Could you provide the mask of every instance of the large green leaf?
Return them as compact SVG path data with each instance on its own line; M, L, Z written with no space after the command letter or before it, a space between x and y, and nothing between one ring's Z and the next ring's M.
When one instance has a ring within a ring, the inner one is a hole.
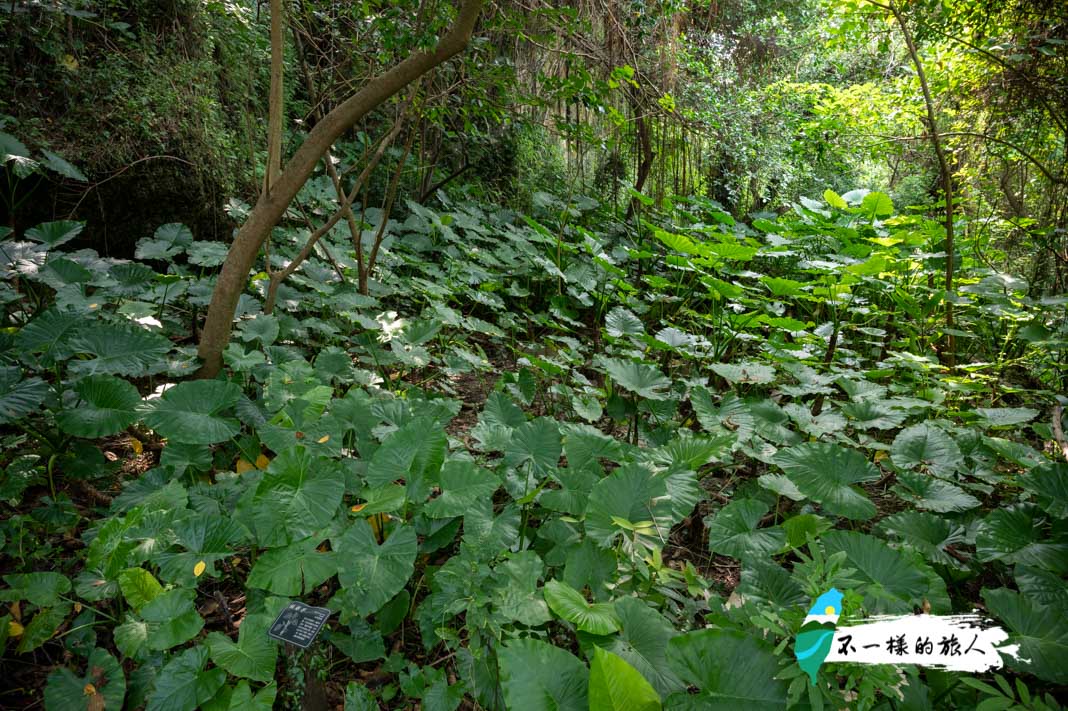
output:
M501 681L507 708L528 711L588 711L588 670L582 662L567 651L543 642L531 639L512 640L499 651L498 657L500 668Z
M205 646L195 646L175 656L161 669L156 678L154 690L147 700L146 711L192 711L212 698L225 683L226 675L224 670L217 668L205 671L204 667L208 659L209 652Z
M766 384L774 381L776 373L774 367L756 362L745 362L736 364L730 363L714 363L707 366L715 373L731 383L752 384Z
M1017 504L1006 508L996 509L988 514L981 522L975 535L976 557L983 563L998 560L1010 565L1017 564L1039 567L1062 575L1068 572L1068 540L1063 535L1056 539L1051 538L1047 515L1033 504Z
M615 601L614 606L621 625L619 633L610 637L594 637L594 642L625 660L645 677L661 696L666 696L685 687L666 662L669 641L678 634L669 621L639 598L628 596Z
M6 425L14 422L37 409L44 400L48 393L48 386L41 378L33 377L22 380L20 368L13 367L0 367L0 425Z
M881 192L871 192L865 195L861 202L860 209L861 213L871 220L882 217L888 217L892 215L894 211L894 206L890 196Z
M1000 408L978 408L974 411L986 425L998 427L1018 425L1031 421L1040 414L1037 410L1023 407L1004 407Z
M259 313L252 319L241 322L239 334L243 341L259 341L263 347L271 345L278 337L280 330L280 324L278 318L273 315Z
M474 502L483 498L490 498L501 483L494 474L469 460L454 460L446 463L439 474L441 495L427 503L425 510L426 515L432 518L449 518L464 515Z
M869 399L864 399L857 401L843 404L841 408L842 412L853 421L853 426L861 430L874 429L886 430L896 428L904 422L907 416L905 412L893 409L885 404Z
M284 547L267 550L258 556L247 579L247 585L251 587L265 589L277 595L291 597L300 595L326 580L337 572L337 561L335 552L320 552L317 548L320 539L316 535Z
M228 687L223 687L212 700L209 704L201 705L202 711L272 711L277 696L278 688L274 682L261 688L254 694L247 680L241 680L232 690Z
M235 436L241 429L237 420L223 414L235 406L240 398L241 390L236 384L213 380L195 380L181 383L167 390L144 416L144 422L162 436L177 442L200 445L207 445L225 441Z
M424 490L429 490L429 482L435 480L444 461L447 448L447 438L443 428L430 417L418 417L388 436L372 457L367 468L366 480L369 486L376 487L402 480L407 483L410 498L425 498Z
M122 652L128 656L135 655L142 645L151 650L166 650L188 641L197 635L204 626L204 622L193 603L194 591L190 589L176 588L164 592L145 604L140 611L141 620L132 620L116 628L115 632L117 645ZM129 642L120 644L120 638Z
M381 545L377 542L374 532L367 521L359 520L351 526L337 542L338 578L344 590L346 601L352 603L362 616L374 613L404 588L413 572L418 545L414 528L409 525L399 525Z
M603 358L602 362L607 373L618 386L643 398L654 400L665 400L668 396L667 390L671 387L671 382L656 366L634 361L611 358Z
M961 463L962 456L959 448L952 438L942 430L930 424L924 423L904 429L896 436L891 448L891 458L894 464L903 469L923 468L939 476L948 476L953 474Z
M878 470L859 452L831 443L806 443L777 452L773 460L788 476L802 494L820 504L827 512L856 520L865 520L875 515L876 507L865 494L857 490L853 485L860 482L876 480L879 476Z
M1068 616L1068 582L1061 576L1043 569L1021 565L1017 565L1014 572L1017 585L1021 593L1034 603L1056 608Z
M555 421L549 418L541 417L521 425L515 428L505 449L505 460L510 466L518 468L529 463L531 474L540 479L556 471L562 448L559 427Z
M84 183L88 182L88 178L84 173L61 156L47 149L41 149L42 159L42 164L46 167L66 178Z
M110 374L131 377L139 377L161 372L167 368L166 356L172 347L171 342L163 336L137 326L108 323L99 323L90 328L80 328L68 342L72 353L85 354L90 358L70 361L70 372L79 376L98 374Z
M193 243L193 236L190 230L180 223L169 223L160 226L155 232L153 238L143 238L136 244L135 257L141 260L155 260L168 261L182 252Z
M486 498L475 503L465 514L463 522L463 535L462 546L465 552L480 560L492 559L498 555L501 551L512 547L518 539L520 520L519 507L514 504L507 505L495 516L493 502Z
M982 594L989 612L1004 623L1012 634L1009 641L1020 644L1019 657L1006 660L1011 667L1020 671L1032 673L1041 678L1057 684L1068 684L1068 666L1064 663L1068 656L1068 619L1059 608L1040 605L1013 591L1003 588L994 590L984 589Z
M69 615L73 606L67 602L61 602L53 606L40 609L30 622L25 628L16 650L17 654L25 654L36 650L53 637Z
M58 605L61 601L63 596L70 592L72 586L70 580L64 575L54 572L36 572L32 573L4 575L3 580L10 587L5 590L0 590L0 601L14 602L19 601L26 601L41 607L47 607Z
M758 528L761 519L769 510L769 506L759 501L751 499L734 500L704 521L707 528L710 552L742 559L760 558L770 556L783 548L786 538L784 531L780 527Z
M599 647L595 647L590 669L589 684L589 711L655 711L661 708L660 697L646 679L633 667L621 658Z
M62 410L57 416L57 423L62 430L77 437L92 438L104 437L123 431L137 419L141 398L136 388L128 382L110 375L98 375L84 378L73 385L79 401L75 407Z
M1058 462L1036 467L1019 478L1019 484L1025 489L1033 493L1036 501L1040 507L1052 516L1061 519L1068 519L1068 464Z
M189 245L187 250L188 260L191 264L208 267L216 267L223 264L229 251L229 245L223 242L199 241L195 241Z
M620 628L620 622L611 603L589 603L579 591L558 580L551 580L543 587L543 595L550 608L560 617L574 624L581 631L601 635L611 634Z
M235 544L245 538L246 534L242 526L232 519L211 514L193 514L176 521L173 528L176 545L185 550L171 549L158 553L153 560L159 565L161 576L166 580L192 587L196 585L196 579L202 575L215 576L214 563L232 555Z
M529 627L535 627L552 620L547 603L537 594L537 583L544 574L544 564L536 552L528 550L509 555L507 560L495 567L494 572L495 585L491 597L496 614L505 620L518 622Z
M205 639L211 651L211 660L234 676L270 683L274 679L278 648L278 644L269 638L266 633L271 621L269 616L252 614L244 618L239 629L238 642L233 642L229 637L217 632L212 633Z
M821 540L828 555L842 551L846 553L847 566L856 569L855 577L865 583L859 591L864 594L866 607L871 613L898 613L911 611L914 606L920 604L928 590L929 583L925 574L910 562L904 554L889 547L884 541L862 533L836 530L824 534Z
M963 544L965 529L945 518L929 513L917 511L905 511L885 518L879 524L878 529L900 540L906 545L919 551L930 562L959 568L959 561L945 551L948 546Z
M94 648L89 655L85 674L79 676L65 666L51 673L44 691L45 708L49 711L99 711L103 709L121 709L125 697L126 681L122 668L112 656L102 649Z
M15 343L19 350L25 353L38 353L43 356L41 360L43 365L50 366L57 361L67 359L71 354L69 341L83 322L83 318L78 314L61 311L55 308L50 308L21 328L16 336Z
M711 394L707 389L698 387L691 390L691 404L700 423L705 430L717 435L727 432L733 432L738 443L748 441L756 431L756 421L748 402L742 400L733 393L729 393L722 398L718 407L714 404Z
M608 547L616 536L626 530L618 524L624 521L638 528L640 534L666 542L672 523L672 507L665 480L640 465L628 464L619 468L596 484L590 492L586 513L585 527L588 535L603 547Z
M672 639L668 647L668 658L671 669L688 685L697 688L696 693L678 692L668 697L666 705L668 709L689 709L705 711L720 711L782 709L787 708L787 685L776 678L779 673L779 663L769 644L738 631L722 629L705 629L681 635Z
M262 546L279 546L307 538L324 527L334 518L341 502L345 487L345 478L340 466L336 461L313 454L308 449L298 446L281 453L272 461L255 491L252 514L256 536Z
M645 330L643 325L640 319L630 311L622 307L615 307L606 315L606 329L609 335L615 338L626 336L639 336L643 334Z
M600 460L606 460L618 463L622 461L623 453L623 445L619 440L607 435L591 425L571 423L564 426L564 453L567 459L567 468L574 470L592 470L600 474Z
M136 611L140 611L144 605L153 600L163 592L163 588L155 577L147 570L138 567L124 570L118 576L119 585L123 595L129 605Z
M25 231L26 238L42 244L51 250L72 240L78 236L85 227L85 223L68 220L42 223Z
M800 607L808 602L809 598L805 595L797 581L784 569L771 560L754 559L745 562L742 567L740 583L734 591L744 600L767 604L779 609L784 609Z
M900 471L897 476L899 484L892 489L899 497L914 504L916 508L941 513L966 511L979 506L980 501L959 487L929 474L920 472Z

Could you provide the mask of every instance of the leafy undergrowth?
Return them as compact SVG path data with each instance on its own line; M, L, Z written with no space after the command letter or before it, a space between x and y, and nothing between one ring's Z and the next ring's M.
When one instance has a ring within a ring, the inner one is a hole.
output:
M204 312L225 245L195 241L182 225L166 225L139 243L135 263L62 248L81 229L77 223L51 222L2 242L6 329L0 337L0 420L3 424L2 614L4 706L43 702L48 709L139 708L160 711L280 707L593 709L845 707L858 708L1054 708L1068 681L1068 479L1051 417L1065 382L1065 298L1030 299L1021 280L958 253L953 328L946 329L940 226L918 215L898 215L884 194L857 192L804 201L790 214L742 225L708 201L689 201L656 220L624 228L587 201L572 205L539 195L540 214L523 217L488 206L444 203L440 212L412 203L405 221L393 222L369 296L353 286L354 252L337 234L280 289L276 313L262 313L266 274L252 276L220 380L183 380L196 367L191 327ZM1023 652L1002 676L977 677L927 669L826 665L813 689L792 657L792 642L812 598L832 585L846 592L845 615L983 610L1010 631ZM294 598L335 612L312 649L283 648L265 635L271 619ZM299 249L307 233L279 228L270 257L280 266ZM314 180L302 199L314 209Z

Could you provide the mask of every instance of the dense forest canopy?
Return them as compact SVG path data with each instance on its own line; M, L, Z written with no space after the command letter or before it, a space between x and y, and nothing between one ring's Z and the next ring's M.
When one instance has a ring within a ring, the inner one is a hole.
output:
M385 709L1059 709L1068 698L1068 5L1058 0L584 0L580 1L302 0L13 0L0 6L0 217L0 707L68 710ZM948 669L956 638L885 642L912 663L867 665L841 660L844 630L877 615L959 615L973 612L1008 635L980 672Z

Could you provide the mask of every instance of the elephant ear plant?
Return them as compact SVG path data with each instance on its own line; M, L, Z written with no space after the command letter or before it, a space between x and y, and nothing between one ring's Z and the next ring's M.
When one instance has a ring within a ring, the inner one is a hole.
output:
M336 233L321 237L343 274L314 254L277 289L274 309L265 313L269 276L244 283L219 377L199 380L189 325L208 304L223 251L178 225L164 225L138 243L138 260L122 261L68 248L80 225L53 222L0 241L5 327L0 333L0 417L2 424L0 641L5 676L30 689L23 675L38 669L46 709L146 708L152 711L297 707L321 692L345 707L620 709L840 706L847 697L858 709L937 698L949 706L1055 708L1066 642L1068 469L1053 446L1064 421L1051 421L1064 325L1058 313L966 260L958 277L973 288L953 316L999 335L982 358L1024 358L1044 387L1029 389L943 367L934 349L943 313L929 305L921 221L887 215L884 199L848 194L801 202L786 216L743 224L696 205L658 219L655 243L624 230L603 233L560 213L524 217L473 202L413 207L379 257L380 283L368 294L344 272L356 255ZM959 613L981 605L1022 649L997 675L824 664L814 686L789 651L813 598L832 586L844 591L843 615ZM279 613L295 601L330 610L329 619L308 650L288 649L266 633ZM279 260L299 257L304 232L295 229L272 243Z

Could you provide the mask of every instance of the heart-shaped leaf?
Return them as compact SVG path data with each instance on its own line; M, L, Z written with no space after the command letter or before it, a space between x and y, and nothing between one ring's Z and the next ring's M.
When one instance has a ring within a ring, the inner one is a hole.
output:
M18 420L36 410L44 400L48 393L48 386L41 378L35 377L23 379L19 367L0 367L0 424L9 424Z
M141 398L136 388L128 382L109 375L95 375L77 381L73 388L80 401L75 407L62 410L57 416L57 423L63 431L78 437L91 438L104 437L123 431L137 419Z
M773 460L787 475L803 495L819 503L827 512L856 520L865 520L875 515L876 507L866 495L853 486L860 482L876 480L879 476L878 470L859 452L831 443L806 443L777 452Z
M158 373L166 369L166 356L173 346L164 336L146 330L137 326L102 323L90 328L80 329L69 341L71 352L93 356L87 359L70 361L71 373L80 376L98 374L110 374L131 377L138 377Z
M587 667L581 661L565 650L534 639L521 639L511 641L498 652L501 682L507 707L529 711L589 711L587 690L589 674Z
M590 668L589 687L589 702L591 711L658 711L661 707L660 697L646 679L633 667L621 658L596 646Z
M769 644L736 630L716 629L705 629L678 636L672 639L668 647L669 666L685 684L696 688L696 693L678 692L667 699L667 708L710 711L729 711L758 708L766 709L787 707L787 685L779 679L779 662Z
M156 678L154 690L148 698L146 711L192 711L212 699L225 682L226 674L223 669L217 668L205 671L204 668L208 660L209 652L205 646L197 646L188 649L172 658L159 672Z
M359 614L366 616L377 611L406 585L414 570L414 562L418 546L414 529L411 525L399 525L382 544L378 543L373 530L366 520L358 520L335 542L338 555L338 578L343 588L346 603L352 604Z
M464 515L473 503L478 500L491 497L500 484L499 480L489 471L468 460L455 460L446 463L439 474L441 495L427 503L425 509L426 515L432 518L449 518Z
M320 552L317 548L319 541L318 537L313 536L284 547L267 550L258 557L249 574L247 584L251 587L265 589L277 595L291 597L300 595L328 579L337 572L336 554L332 552Z
M743 499L731 502L705 521L708 532L710 552L742 559L767 557L781 550L785 544L786 538L784 531L779 527L757 528L763 516L768 513L770 507L763 503L752 499Z
M240 677L262 682L269 682L274 679L278 648L278 644L267 636L266 632L270 624L270 618L265 615L252 614L245 617L241 624L237 642L218 632L211 632L206 640L211 652L212 661L234 676Z
M126 680L121 666L112 656L102 649L94 648L89 655L85 674L79 676L65 666L51 673L44 691L45 707L51 711L96 711L100 709L121 709L126 691Z
M671 385L671 381L655 366L639 362L612 358L603 358L602 363L607 373L618 386L641 397L653 400L662 400L668 398L667 390Z
M252 517L258 542L265 546L279 546L307 538L326 526L334 517L339 508L345 487L344 476L337 462L314 454L304 447L295 447L281 453L272 461L254 493Z
M579 591L558 580L550 580L543 589L543 595L550 608L560 617L574 624L581 631L601 635L611 634L619 629L621 624L612 605L607 603L588 603Z
M1050 536L1048 517L1034 504L1017 504L1013 506L992 511L981 522L975 536L976 555L979 560L985 562L999 560L1009 565L1018 564L1039 567L1062 575L1068 572L1068 538Z
M167 390L153 405L143 418L146 424L167 439L188 444L207 445L228 440L238 434L240 426L236 419L223 415L236 405L242 393L236 384L212 380L195 380L181 383Z
M959 448L952 438L942 430L930 424L924 423L903 429L895 438L891 448L891 458L894 464L903 469L911 469L922 468L943 477L952 475L961 463L962 456Z

